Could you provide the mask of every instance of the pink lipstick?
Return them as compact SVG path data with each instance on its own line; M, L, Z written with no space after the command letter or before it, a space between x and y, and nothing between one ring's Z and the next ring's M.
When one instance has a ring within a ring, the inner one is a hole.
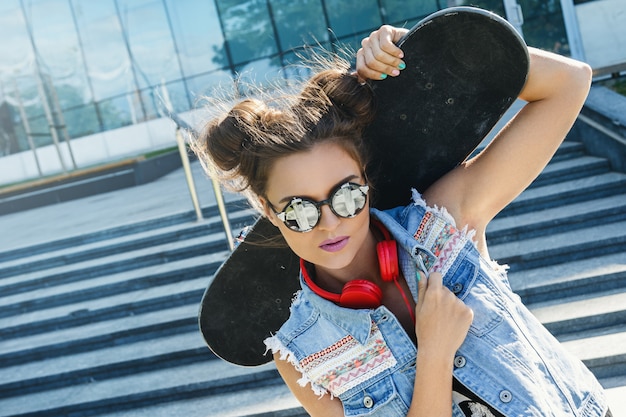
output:
M332 239L326 240L319 245L320 248L328 252L336 252L341 250L347 245L349 241L349 237L345 236L341 236L343 237L339 237Z

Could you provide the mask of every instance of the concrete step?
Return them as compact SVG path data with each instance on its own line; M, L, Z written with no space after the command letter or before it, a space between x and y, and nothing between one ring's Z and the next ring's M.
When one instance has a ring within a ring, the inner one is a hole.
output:
M606 334L594 335L587 337L564 340L563 343L564 347L574 355L582 360L591 371L600 379L617 377L626 375L626 323L621 326L620 331L614 331Z
M184 282L213 274L229 254L226 250L170 262L160 265L156 265L94 277L89 279L79 280L39 289L33 289L9 296L0 298L0 317L9 317L32 312L101 298L134 291L145 290L158 286ZM79 308L74 315L79 315L85 308Z
M615 253L626 253L626 221L619 221L586 229L566 231L547 236L503 243L491 246L490 253L492 257L502 263L509 265L511 271L533 268L550 265L567 263L572 261Z
M196 214L192 211L185 211L164 216L157 216L123 224L113 227L107 227L86 233L64 237L59 239L42 241L42 242L19 247L12 247L11 249L0 251L0 262L5 262L10 260L63 249L115 238L126 236L132 234L179 224L188 223L192 223L196 221ZM248 203L241 199L225 202L226 208L228 214L249 209ZM218 207L214 205L201 208L205 219L219 216Z
M35 393L0 399L0 416L43 416L96 415L114 409L119 411L184 399L201 398L232 391L234 386L238 390L279 385L284 385L272 363L253 369L233 366L222 361L206 361L166 369L135 373L121 377L92 382Z
M145 231L134 231L124 235L105 240L101 240L85 244L77 244L70 247L13 259L0 263L0 278L33 272L90 260L169 243L178 242L210 234L218 234L223 233L223 226L220 218L213 217L200 222L190 222L149 229ZM251 210L241 210L228 215L235 236L241 227L254 221L254 217Z
M36 361L86 352L167 336L173 336L184 333L197 333L198 329L197 320L197 305L188 305L171 309L164 309L160 311L94 323L42 334L14 338L0 341L0 368Z
M609 172L610 168L608 161L605 159L585 155L574 158L552 160L535 180L530 187L542 186L559 183L559 182L597 175Z
M549 235L559 232L577 229L589 228L626 219L626 193L617 195L580 202L526 213L495 218L489 225L487 229L487 238L490 246L496 244Z
M499 218L516 214L521 214L537 210L541 210L610 196L623 195L626 189L626 174L615 172L608 172L608 173L572 180L564 181L560 183L537 187L530 188L525 191L499 214Z
M49 290L62 285L80 282L133 270L158 265L164 265L177 261L228 250L221 233L217 233L177 242L172 242L147 248L140 249L57 267L6 278L0 279L0 291L3 295L4 302L0 301L0 305L5 305L7 301L19 298L19 294L41 290Z
M568 140L566 139L560 146L557 151L554 155L550 162L551 163L574 158L587 155L585 151L585 148L582 142L573 140Z
M626 292L620 290L603 293L596 293L591 296L588 294L561 300L541 303L528 306L539 320L543 323L550 332L561 340L577 337L584 333L585 335L600 334L612 331L612 329L622 330L626 320ZM626 345L622 345L622 349L626 354Z
M100 298L85 298L76 297L65 304L59 304L46 308L36 309L0 319L0 340L33 335L79 326L91 323L137 315L190 304L196 307L211 279L210 274L206 274L194 279L190 279L157 285L149 285L144 288L125 291L118 290L114 295L103 294Z
M511 286L516 293L520 295L526 304L532 304L549 301L556 301L593 293L602 293L614 291L626 291L626 253L622 252L577 260L562 264L558 264L537 268L510 272L508 275Z

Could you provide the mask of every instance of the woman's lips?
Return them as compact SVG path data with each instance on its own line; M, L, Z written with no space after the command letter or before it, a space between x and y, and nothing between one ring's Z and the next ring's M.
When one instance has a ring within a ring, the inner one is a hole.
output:
M349 237L344 236L333 239L330 239L323 242L318 246L323 250L330 252L335 252L339 251L345 247L348 243Z

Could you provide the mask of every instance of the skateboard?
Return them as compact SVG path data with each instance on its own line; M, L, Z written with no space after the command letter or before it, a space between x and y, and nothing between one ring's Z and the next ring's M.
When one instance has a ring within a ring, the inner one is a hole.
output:
M368 178L374 178L377 191L370 200L375 208L384 209L409 204L412 188L422 191L463 161L472 153L516 99L526 81L529 59L525 43L511 25L499 16L485 10L469 7L453 7L434 13L416 24L398 43L404 52L407 66L398 77L370 83L376 101L377 111L375 119L363 135L373 159L367 167ZM299 288L299 258L288 248L270 244L280 233L267 219L261 218L239 238L239 244L216 273L203 296L199 312L199 326L204 340L215 355L229 362L244 366L257 366L271 361L263 342L287 320L292 299Z

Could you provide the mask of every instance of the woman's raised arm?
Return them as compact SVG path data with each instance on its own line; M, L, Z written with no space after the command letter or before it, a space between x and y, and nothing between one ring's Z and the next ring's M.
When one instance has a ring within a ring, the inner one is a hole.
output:
M588 94L591 78L591 69L587 64L558 55L529 47L530 67L527 82L520 95L520 99L528 102L524 107L499 133L485 150L476 157L458 167L428 189L424 196L428 203L447 207L459 225L468 225L479 232L477 236L482 236L488 222L525 189L540 174L554 154L572 126Z

